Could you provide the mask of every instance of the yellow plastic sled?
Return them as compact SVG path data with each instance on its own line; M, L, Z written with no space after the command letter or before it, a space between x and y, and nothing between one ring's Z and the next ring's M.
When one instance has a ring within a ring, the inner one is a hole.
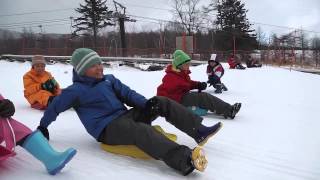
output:
M111 153L128 156L140 159L152 159L152 157L151 157L147 154L134 145L109 145L101 143L101 148L106 151ZM177 140L177 136L174 134L168 133L163 130L160 126L156 125L154 126L153 126L156 130L163 134L168 138L173 141L175 141Z

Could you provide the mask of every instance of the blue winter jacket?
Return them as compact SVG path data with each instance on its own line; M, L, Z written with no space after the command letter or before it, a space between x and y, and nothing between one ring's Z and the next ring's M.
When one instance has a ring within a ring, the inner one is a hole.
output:
M147 101L145 97L132 90L112 75L106 75L101 79L97 79L84 76L79 76L77 73L73 72L73 84L62 91L62 92L59 96L55 97L48 107L43 116L39 125L43 127L48 127L50 123L56 120L58 114L72 107L74 108L81 121L88 133L98 140L100 134L109 123L127 111L127 108L123 105L125 104L132 107L144 108L146 101Z

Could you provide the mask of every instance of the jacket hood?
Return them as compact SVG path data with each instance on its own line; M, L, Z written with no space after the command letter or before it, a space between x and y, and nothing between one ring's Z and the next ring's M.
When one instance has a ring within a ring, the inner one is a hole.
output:
M91 86L96 84L100 82L105 80L105 76L101 79L91 78L93 77L82 76L78 75L76 71L73 68L73 77L72 81L75 82L77 82L89 85Z
M168 65L165 71L167 73L183 74L187 75L191 73L191 71L190 70L186 71L181 71L180 69L176 69L171 63L170 65Z

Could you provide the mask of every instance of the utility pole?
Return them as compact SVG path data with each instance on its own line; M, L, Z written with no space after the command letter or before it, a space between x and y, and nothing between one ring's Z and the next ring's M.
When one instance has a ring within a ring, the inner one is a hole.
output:
M233 44L233 56L235 59L236 51L236 43L235 30L236 32L235 28L235 24L232 24L232 30Z
M40 31L39 32L38 36L36 36L36 46L39 50L40 48L41 50L42 46L43 41L42 43L43 39L43 27L42 29L43 26L42 25L38 25Z
M159 48L160 52L159 50L160 54L160 56L163 52L163 39L161 29L162 31L162 23L160 20L159 25L160 25L159 34Z
M72 21L73 23L74 19L72 16L69 17L70 21L70 33L71 37L73 33L73 26Z
M113 13L113 17L117 19L119 23L120 33L121 42L122 56L126 57L127 55L127 48L125 34L125 27L124 23L125 21L136 22L136 20L132 19L131 19L127 16L126 15L126 7L119 3L115 1L112 2L114 2L115 10L117 10Z
M40 30L39 34L43 34L43 32L42 25L38 25L38 26Z

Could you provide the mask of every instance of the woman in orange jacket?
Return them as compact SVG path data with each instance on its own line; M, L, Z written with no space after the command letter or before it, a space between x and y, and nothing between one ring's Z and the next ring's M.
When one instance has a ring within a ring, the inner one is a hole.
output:
M59 85L50 73L45 70L45 60L43 56L41 55L35 55L32 59L32 66L31 70L26 73L23 77L24 89L24 95L25 97L31 105L32 108L38 109L40 110L45 109L55 96L59 95L61 92Z

